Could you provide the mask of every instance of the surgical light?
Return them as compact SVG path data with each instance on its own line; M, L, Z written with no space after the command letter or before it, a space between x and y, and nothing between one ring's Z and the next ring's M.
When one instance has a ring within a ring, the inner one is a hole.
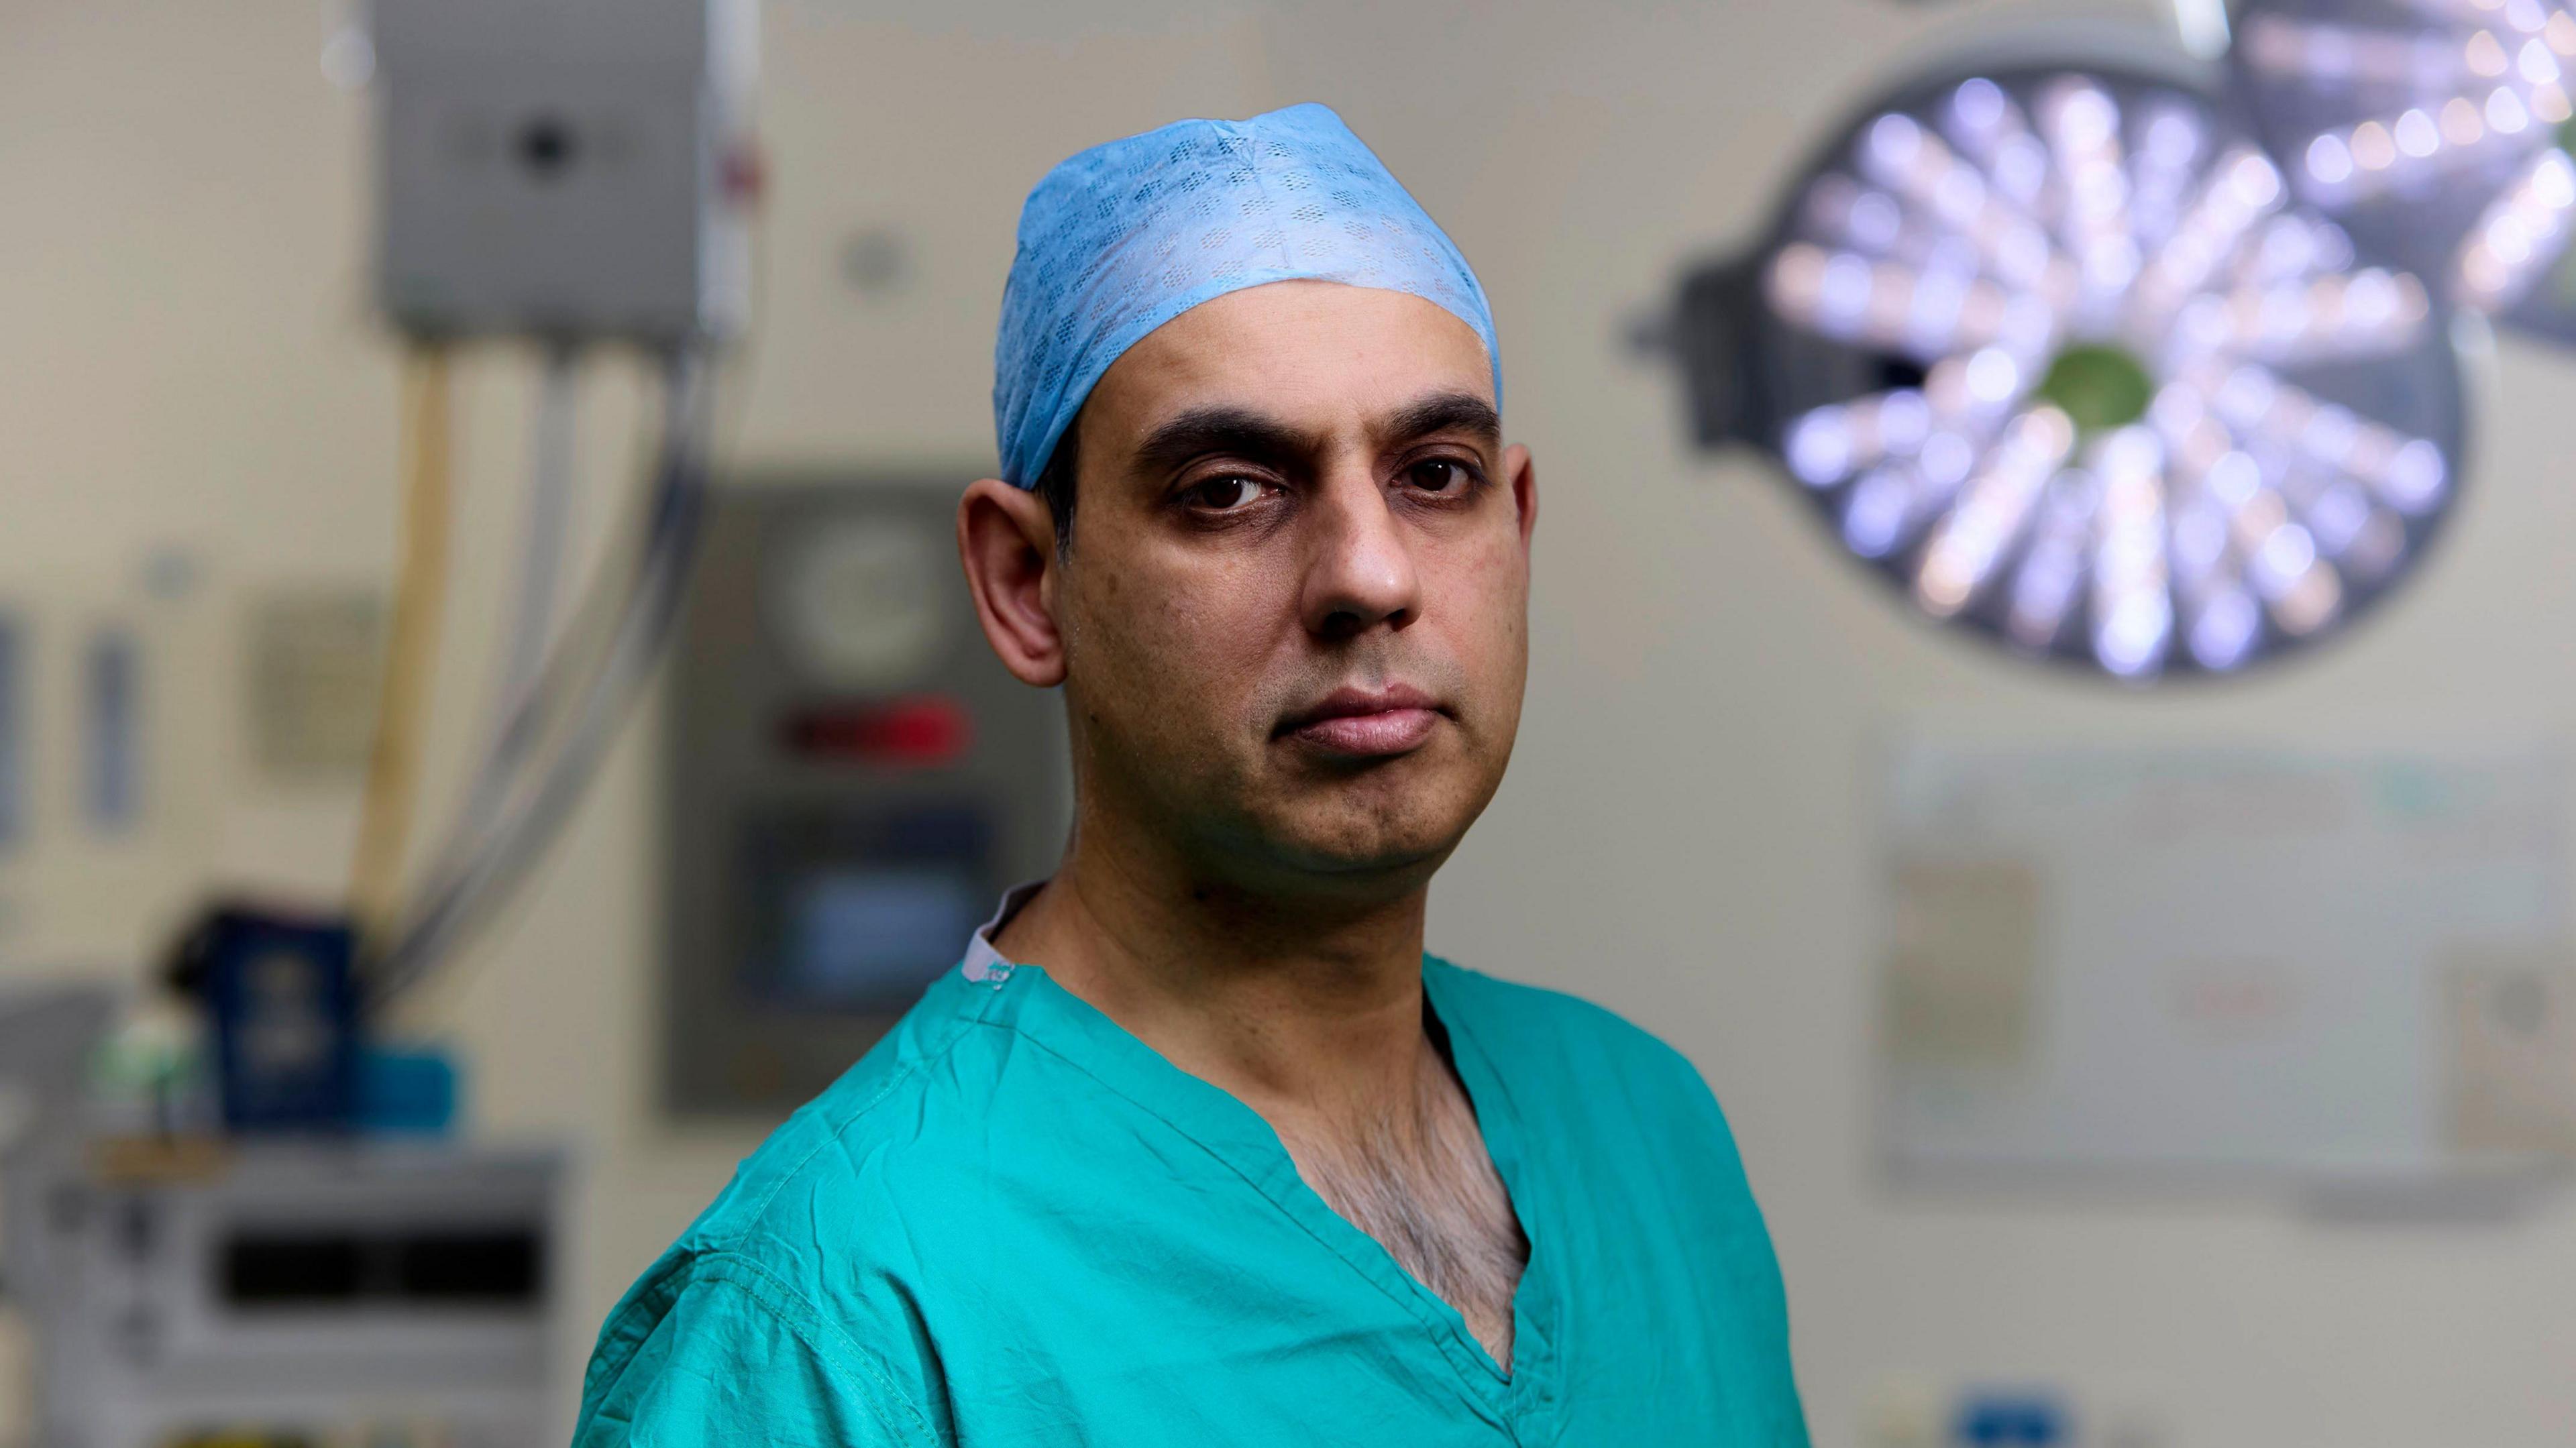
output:
M2570 66L2576 66L2576 4L2521 0L2247 0L2240 17L2232 71L2247 106L2301 198L2340 220L2365 254L2412 268L2454 304L2558 340L2576 340L2576 265L2568 254L2571 216L2576 216L2576 113L2571 112Z
M1774 452L1847 551L1895 583L1920 615L1968 628L2024 656L2062 661L2124 679L2233 672L2331 635L2407 576L2458 488L2463 386L2442 299L2413 273L2360 264L2343 229L2296 202L2278 164L2231 126L2191 72L2151 73L2130 63L1957 67L1865 107L1792 187L1763 244L1693 272L1658 338L1683 367L1700 442L1746 441Z

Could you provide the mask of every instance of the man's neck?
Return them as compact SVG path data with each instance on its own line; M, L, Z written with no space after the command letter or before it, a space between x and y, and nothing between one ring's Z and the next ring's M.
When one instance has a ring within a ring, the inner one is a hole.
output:
M1265 1115L1341 1117L1370 1103L1410 1096L1428 1042L1423 1025L1420 972L1426 886L1359 903L1272 896L1213 881L1115 851L1076 844L1056 876L998 932L995 944L1007 957L1031 963L1183 1068L1228 1090Z
M1307 1183L1349 1222L1378 1240L1415 1279L1458 1309L1470 1329L1507 1371L1513 1352L1513 1292L1527 1255L1526 1239L1481 1138L1474 1110L1426 1031L1420 965L1426 886L1419 882L1373 903L1230 888L1077 842L1059 873L1004 926L993 943L1007 958L1031 962L1181 1068L1230 1092L1269 1122Z

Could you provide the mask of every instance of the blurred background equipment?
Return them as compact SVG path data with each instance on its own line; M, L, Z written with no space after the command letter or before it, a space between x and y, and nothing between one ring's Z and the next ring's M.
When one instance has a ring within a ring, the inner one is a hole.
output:
M1061 711L1051 695L1021 686L992 655L953 576L956 480L811 477L734 485L719 493L679 639L662 767L671 829L662 848L666 908L665 1105L680 1115L780 1115L816 1093L863 1053L958 954L1009 886L1045 876L1062 844L1071 802Z
M2134 51L2115 65L2018 60L1941 70L1862 107L1795 182L1768 237L1750 253L1693 272L1658 340L1681 365L1699 443L1747 442L1774 452L1847 551L1885 576L1923 617L1967 626L2011 650L2132 679L2232 671L2335 633L2408 575L2452 500L2463 438L2462 380L2439 303L2413 274L2360 265L2337 227L2291 204L2277 166L2225 120L2196 72L2178 59L2149 70Z
M750 303L749 209L758 169L747 135L758 21L750 0L660 0L608 7L589 0L378 0L371 43L381 92L378 285L385 310L413 347L405 553L351 897L364 938L369 997L378 1008L418 983L492 912L563 823L667 641L687 574L709 466L713 348L745 323ZM454 339L479 333L538 339L546 348L534 470L491 740L463 804L418 888L405 890L402 865L446 569L447 350ZM565 546L576 370L583 347L602 342L635 343L655 359L663 381L662 426L653 490L629 538L632 560L606 569L553 647L552 604Z
M2271 1191L2339 1211L2485 1211L2509 1206L2576 1167L2576 1056L2563 1052L2576 1016L2576 947L2568 931L2565 760L2554 751L2179 747L2085 748L1921 737L1894 757L1886 827L1890 895L1879 1068L1884 1161L1918 1186L1974 1182Z
M425 337L489 334L686 341L736 332L749 320L749 215L740 205L756 175L744 143L756 55L757 11L743 0L373 0L370 29L380 104L379 285L383 308L404 332Z
M98 988L0 992L0 1089L32 1103L0 1142L0 1229L5 1229L8 1303L31 1329L34 1443L43 1448L173 1444L215 1434L227 1441L444 1445L527 1444L549 1440L562 1163L550 1152L472 1150L446 1145L100 1135L86 1078L117 1003Z
M47 1250L68 1273L38 1321L46 1353L41 1388L51 1430L66 1444L166 1444L211 1429L287 1441L429 1445L535 1444L559 1437L553 1406L556 1229L563 1165L553 1153L419 1145L251 1144L206 1163L108 1162L49 1202Z
M88 985L39 986L15 985L0 989L0 1304L32 1317L31 1306L61 1300L69 1264L38 1244L49 1220L48 1195L80 1169L87 1123L83 1111L92 1054L107 1032L118 1003L111 988Z
M487 923L568 818L657 662L677 615L708 475L715 355L749 313L748 207L757 181L745 135L757 17L747 0L377 0L364 41L378 89L377 296L405 344L400 575L378 649L371 611L326 596L262 614L254 753L281 777L328 773L353 736L349 679L381 659L349 897L319 910L215 895L180 938L164 997L63 994L0 1000L0 1083L16 1109L0 1142L0 1268L31 1347L23 1385L36 1448L147 1448L191 1442L529 1445L556 1439L564 1150L458 1145L459 1063L434 1043L406 1039L391 1007ZM409 870L454 553L454 373L463 341L533 341L544 355L517 583L505 617L489 737L425 871ZM579 365L602 345L640 352L663 393L651 487L568 620L553 618L567 561ZM101 836L138 830L152 785L153 691L178 675L142 630L98 629L80 659L82 817ZM0 614L0 840L24 831L29 695L15 615Z
M2576 271L2564 258L2576 208L2576 162L2571 162L2570 66L2576 66L2576 10L2534 0L2251 0L2240 12L2233 68L2239 90L2300 197L2339 220L2367 254L2414 270L2452 302L2556 341L2576 340Z
M359 1057L359 1005L353 970L354 939L344 919L298 919L220 906L205 918L181 949L182 987L202 1003L211 1024L222 1120L227 1132L248 1133L346 1130L355 1120Z
M419 883L397 891L400 849L369 843L407 838L413 751L390 743L414 726L391 713L407 696L399 650L389 674L368 785L352 899L359 905L365 995L379 1012L450 958L504 904L571 813L666 646L685 590L707 488L711 375L707 358L685 346L662 355L663 412L655 475L640 522L628 530L634 556L603 569L542 663L505 682L496 725L458 811ZM541 626L543 589L522 589L511 635ZM399 644L403 615L420 597L407 587L395 601L395 633ZM540 556L522 574L551 575ZM550 546L532 526L528 551Z

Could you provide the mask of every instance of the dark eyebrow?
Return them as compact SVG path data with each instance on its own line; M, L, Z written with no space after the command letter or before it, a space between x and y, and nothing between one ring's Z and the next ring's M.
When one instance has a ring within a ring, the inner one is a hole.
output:
M1379 419L1371 430L1383 445L1393 446L1442 432L1464 433L1490 445L1499 443L1501 435L1500 418L1493 406L1478 396L1461 392L1432 393Z
M1327 450L1328 439L1248 408L1218 404L1184 412L1157 426L1135 450L1136 467L1147 476L1165 476L1200 458L1219 454L1282 468ZM1500 441L1500 420L1494 408L1482 398L1463 392L1436 392L1420 398L1375 420L1370 433L1383 446L1392 447L1441 432L1462 432L1491 445Z
M1155 428L1136 449L1136 466L1147 475L1166 475L1200 457L1221 454L1277 466L1324 452L1324 439L1249 409L1230 406L1213 406L1184 412Z

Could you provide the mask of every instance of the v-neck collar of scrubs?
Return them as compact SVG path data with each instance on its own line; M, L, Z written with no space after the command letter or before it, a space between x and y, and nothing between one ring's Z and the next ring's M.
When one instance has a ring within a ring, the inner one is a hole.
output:
M940 983L962 995L961 1008L987 1024L1008 1028L1088 1073L1110 1090L1194 1140L1332 1253L1413 1315L1477 1402L1499 1419L1522 1422L1556 1402L1558 1307L1548 1248L1561 1215L1529 1166L1521 1126L1524 1116L1494 1060L1476 1039L1457 992L1465 983L1456 968L1426 956L1422 975L1428 1010L1449 1038L1453 1061L1476 1115L1487 1149L1529 1243L1529 1256L1514 1296L1513 1367L1507 1374L1467 1328L1461 1315L1402 1268L1383 1245L1347 1221L1306 1184L1276 1133L1259 1113L1222 1088L1188 1072L1032 965L1009 962L987 947Z

